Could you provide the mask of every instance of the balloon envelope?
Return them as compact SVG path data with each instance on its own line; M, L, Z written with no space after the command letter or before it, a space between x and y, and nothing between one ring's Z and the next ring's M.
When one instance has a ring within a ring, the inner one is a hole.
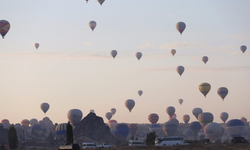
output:
M129 99L125 101L125 105L130 112L131 112L131 111L135 105L135 101L131 99Z
M24 119L21 121L21 125L24 126L29 126L30 123L28 119Z
M184 70L185 70L183 66L178 66L176 70L180 76L183 74Z
M141 96L143 93L143 91L141 90L138 91L139 96Z
M135 55L138 60L140 60L141 56L142 58L142 53L141 52L137 52Z
M31 119L30 121L30 125L33 126L34 124L38 124L38 120L34 118L35 119Z
M241 120L237 119L231 119L233 120L229 120L226 124L226 130L231 137L239 137L243 134L245 125L244 124Z
M158 132L162 130L162 127L158 124L151 124L149 128L149 132L154 132L158 134Z
M89 23L89 27L93 30L92 31L95 29L96 25L97 25L95 21L90 21Z
M125 139L129 133L129 127L125 124L121 123L123 124L117 124L113 130L114 134L116 137L120 135L124 137Z
M109 121L112 117L112 113L111 112L107 112L105 115L105 116Z
M132 124L134 123L128 125L129 129L129 133L133 135L137 132L138 127L137 124Z
M179 99L180 106L183 102L183 99Z
M172 106L170 106L166 108L166 111L167 113L170 117L170 119L175 112L175 108Z
M247 124L247 119L245 117L241 117L240 119L246 126Z
M204 131L206 135L210 140L211 141L215 141L219 139L223 136L224 132L224 128L222 128L220 124L213 122L212 123L208 123L205 127Z
M4 38L4 37L8 32L10 28L10 23L8 21L4 20L0 20L0 35L1 33L3 40Z
M223 101L224 99L227 95L228 93L228 89L225 87L220 87L217 91L218 95L222 98Z
M58 124L55 129L55 132L57 136L61 138L65 138L66 136L67 123L60 123L62 124Z
M196 121L192 122L191 121L190 128L190 129L193 133L195 137L195 140L198 133L201 129L202 128L200 123Z
M162 128L163 128L164 133L168 136L172 136L176 133L178 126L175 122L169 121L167 122L165 122Z
M247 49L248 48L244 45L243 44L240 48L240 50L244 53Z
M185 139L188 140L193 140L194 138L194 134L190 129L186 129L183 133Z
M159 118L159 116L155 113L153 113L149 115L148 118L149 122L152 124L156 124L158 122Z
M208 83L202 83L199 85L199 89L202 94L206 97L206 96L209 92L211 88L211 85Z
M116 109L115 108L111 108L110 112L111 112L113 116L116 112Z
M39 45L39 43L36 43L34 44L36 49L38 49Z
M97 0L100 4L101 6L105 0Z
M202 59L202 61L206 64L208 60L208 57L207 56L203 56Z
M198 121L198 115L204 111L200 108L194 108L192 112L193 114L196 118Z
M221 120L225 123L228 118L229 114L228 116L228 113L224 112L223 111L220 115Z
M173 49L170 51L173 56L175 55L176 51L177 50Z
M9 120L8 119L4 119L0 122L3 124L9 124Z
M90 113L94 113L96 112L92 109L91 108Z
M45 113L47 112L50 106L48 103L42 103L40 106L41 110Z
M111 55L114 59L116 57L117 53L117 51L116 50L112 50L111 53Z
M185 114L182 118L186 125L189 121L190 119L190 116L186 114L186 116Z
M81 110L77 109L72 109L68 111L67 116L70 122L73 126L76 126L77 123L80 122L81 118L82 120L82 115L83 115Z
M179 22L176 24L176 28L180 33L181 35L182 33L185 29L186 28L186 24L183 22Z
M204 127L209 123L213 122L213 120L214 118L212 114L208 112L202 112L204 113L200 113L198 116L198 120L200 124Z
M111 129L115 129L113 128L117 125L117 121L115 120L110 120L109 119L108 124L110 128Z

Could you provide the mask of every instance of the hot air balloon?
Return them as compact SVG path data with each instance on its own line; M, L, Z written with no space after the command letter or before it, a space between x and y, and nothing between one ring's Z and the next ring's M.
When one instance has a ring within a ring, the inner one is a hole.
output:
M46 113L48 110L50 106L48 103L42 103L40 106L41 110L46 114Z
M178 66L176 69L177 73L181 76L183 74L184 70L185 70L183 66Z
M245 125L244 124L241 120L237 119L231 119L233 120L229 120L226 124L226 130L231 137L239 137L243 134Z
M170 107L167 107L166 111L167 113L170 117L170 119L175 112L175 108L172 106L168 106Z
M3 124L9 124L9 120L8 119L4 119L0 122Z
M169 120L172 119L176 119L177 117L178 116L174 113L171 118L169 115Z
M208 57L207 56L203 56L202 59L202 61L206 64L208 60Z
M3 40L4 38L4 37L8 32L10 28L10 23L8 21L4 20L0 20L0 35L1 33Z
M248 123L246 118L245 117L241 117L240 119L246 126L247 124Z
M111 112L107 112L105 115L105 116L109 121L112 117L112 113Z
M175 55L176 51L177 50L173 49L170 51L173 56Z
M91 108L90 113L94 113L96 112L92 109Z
M142 53L141 52L137 52L135 55L138 60L140 60L141 56L142 58Z
M38 49L39 45L39 43L36 43L34 44L36 49Z
M115 108L111 108L110 112L111 112L113 116L116 112L116 109Z
M189 121L190 119L190 116L186 114L186 116L185 114L182 118L186 125Z
M35 124L31 126L32 130L38 131L42 130L41 126L39 124Z
M217 91L218 95L222 98L223 101L224 99L227 95L228 93L228 89L225 87L220 87Z
M181 35L182 33L185 29L186 28L186 24L183 22L179 22L176 24L176 28L180 33Z
M100 4L101 6L105 0L97 0Z
M58 124L55 129L55 134L56 132L57 137L64 138L66 137L66 135L67 123L60 123L62 124Z
M126 140L126 138L129 133L129 127L125 124L121 123L123 124L117 124L113 130L114 135L117 137L119 135L123 136L125 138Z
M89 27L93 30L92 31L95 29L96 25L97 25L95 21L90 21L89 23Z
M185 139L188 140L193 140L194 139L194 135L192 131L190 129L186 129L183 133Z
M183 102L183 99L179 99L180 106Z
M248 48L244 45L243 44L240 48L240 50L244 53L247 49Z
M30 122L29 121L28 119L24 119L21 121L21 125L24 126L28 127Z
M165 122L162 128L163 128L164 133L168 136L173 136L177 130L178 126L175 122L169 121L167 122Z
M129 124L128 126L129 128L129 132L131 135L135 135L135 133L136 133L138 128L137 124L131 123L133 124Z
M211 85L208 83L202 83L199 85L199 89L202 94L206 97L206 96L209 92L211 88Z
M205 127L204 131L206 135L212 142L217 140L221 138L223 136L224 132L224 128L222 128L220 124L213 122L212 123L208 123Z
M174 119L172 118L168 121L171 121L177 124L177 128L179 126L179 122L176 118Z
M153 113L149 115L148 118L149 122L152 124L156 124L158 122L159 118L159 116L155 113Z
M141 90L138 91L139 96L141 96L143 93L143 91Z
M149 128L149 132L156 132L154 133L158 134L158 132L162 130L162 127L158 124L151 124Z
M117 51L116 50L112 50L110 53L113 58L115 58L117 54Z
M193 114L196 118L198 121L198 115L204 111L200 108L194 108L192 112Z
M190 125L190 130L193 132L194 136L195 141L198 133L201 129L201 124L199 122L195 121L193 122L191 122Z
M34 124L38 124L38 120L34 118L30 120L30 125L33 126Z
M80 122L81 119L83 114L82 115L82 111L78 109L72 109L68 111L67 116L71 124L71 125L76 126L77 123Z
M37 123L43 128L47 127L46 126L45 122L42 120L41 120Z
M202 112L204 113L200 113L198 116L198 120L200 124L204 127L209 123L213 122L213 120L214 118L212 114L208 112Z
M113 128L117 125L117 121L115 120L110 120L109 119L108 124L110 128L111 129L115 129Z
M223 111L220 115L221 120L225 123L228 118L229 114L228 116L228 113L224 112Z
M125 101L125 105L129 111L130 113L131 111L135 105L135 101L133 99L129 99Z

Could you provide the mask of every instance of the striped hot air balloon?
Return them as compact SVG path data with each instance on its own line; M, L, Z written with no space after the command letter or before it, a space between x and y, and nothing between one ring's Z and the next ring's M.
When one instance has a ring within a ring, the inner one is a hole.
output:
M30 123L31 122L27 119L23 119L21 122L21 125L24 126L28 127Z
M8 32L10 28L10 23L8 21L4 20L0 20L0 35L1 33L3 40L4 38L4 37Z
M138 128L137 124L131 123L133 124L129 124L128 126L129 128L129 132L131 135L135 135L135 133L136 133Z
M186 114L186 116L185 114L182 118L186 125L189 121L190 119L190 116Z
M202 94L206 97L206 96L209 92L211 88L211 85L208 83L202 83L199 85L199 89Z
M225 87L220 87L217 91L218 95L222 98L223 101L224 99L227 95L228 93L228 89Z
M56 132L57 137L61 138L65 138L66 136L67 123L60 123L62 124L58 124L55 129L55 134Z
M156 124L158 122L159 118L159 116L155 113L153 113L149 115L148 118L149 122L152 124Z
M0 122L3 124L9 124L9 120L8 119L4 119Z

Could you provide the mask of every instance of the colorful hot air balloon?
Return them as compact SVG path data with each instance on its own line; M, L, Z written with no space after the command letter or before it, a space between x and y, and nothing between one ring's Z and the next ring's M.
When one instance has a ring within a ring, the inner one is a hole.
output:
M39 43L36 43L34 44L36 49L38 49L39 45Z
M202 59L202 61L206 64L208 60L208 57L207 56L203 56Z
M201 129L202 128L200 123L196 121L190 123L190 127L189 127L191 131L192 131L194 135L194 137L195 141L198 133Z
M186 125L189 121L190 119L190 116L186 114L186 116L185 114L182 118Z
M4 38L4 37L8 32L10 28L10 23L8 21L4 20L0 20L0 35L1 33L3 40Z
M170 51L173 56L175 55L176 51L177 50L173 49Z
M50 106L48 103L42 103L40 106L41 110L46 114L46 113L48 110Z
M162 129L162 127L158 124L151 124L149 128L149 132L155 132L157 135Z
M95 21L90 21L89 23L89 27L93 30L92 31L95 29L96 25L97 25Z
M178 66L176 69L176 70L180 76L182 75L185 69L183 66Z
M217 91L218 95L222 98L223 101L224 99L227 95L228 93L228 89L225 87L220 87Z
M175 122L169 121L167 122L165 122L162 128L163 128L164 133L168 136L173 136L177 130L178 126Z
M97 0L100 4L101 6L105 0Z
M115 58L117 54L117 51L116 50L112 50L110 53L113 58Z
M192 112L193 114L196 118L198 121L198 115L204 111L200 108L194 108Z
M110 120L109 119L108 124L110 128L111 129L115 129L113 128L117 125L117 121L115 120Z
M135 135L135 133L136 133L138 128L137 124L131 123L133 124L129 124L128 126L129 128L129 132L131 135Z
M152 124L156 124L158 122L159 118L159 116L155 113L153 113L149 115L148 118L149 122Z
M112 113L111 112L107 112L105 115L105 116L109 121L112 117Z
M205 127L204 131L206 135L212 142L218 140L222 137L224 133L224 129L220 124L213 122L208 124L205 126Z
M124 137L126 140L126 138L129 133L129 128L126 124L122 123L123 124L117 124L113 130L113 132L116 137L120 135Z
M220 115L221 120L225 123L229 116L228 113L224 112L223 111Z
M141 90L138 91L139 96L141 96L143 93L143 91Z
M38 120L34 118L30 120L30 125L33 126L34 124L38 124Z
M211 88L211 85L208 83L202 83L199 85L199 89L202 94L206 97L206 96L209 92Z
M138 60L140 60L141 56L142 58L142 53L141 52L137 52L135 55Z
M56 132L57 137L64 138L66 137L66 135L67 123L60 123L62 124L58 124L55 129L55 134Z
M125 105L130 112L131 112L131 111L135 105L135 101L133 99L129 99L125 101Z
M83 115L81 110L77 109L72 109L68 111L67 116L71 124L71 125L76 126L77 123L80 122L81 118L82 120L82 115Z
M170 117L171 118L175 112L175 108L172 106L168 106L170 107L167 107L166 111L167 113Z
M231 119L233 120L229 120L226 124L226 127L225 127L228 134L232 137L239 137L243 134L245 125L244 124L241 120L237 119Z
M111 108L110 112L111 112L113 116L116 112L116 109L115 108Z
M21 121L21 125L24 126L28 127L30 123L28 119L24 119Z
M4 119L0 122L3 124L9 124L9 120L8 119Z
M200 113L198 116L198 120L200 124L204 127L209 123L213 122L213 120L214 118L212 114L208 112L202 112L204 113Z
M183 22L179 22L176 24L176 28L180 33L182 36L182 33L185 29L186 28L186 24Z
M243 44L240 48L240 50L244 53L247 49L248 48L244 45Z
M179 100L180 106L183 102L183 99L179 99L178 102Z

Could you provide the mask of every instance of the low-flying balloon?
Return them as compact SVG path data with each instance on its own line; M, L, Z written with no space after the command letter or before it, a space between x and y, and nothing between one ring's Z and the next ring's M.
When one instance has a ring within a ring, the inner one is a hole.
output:
M156 132L154 133L158 134L158 132L162 130L162 127L158 124L151 124L149 128L150 133L151 132Z
M3 124L9 124L9 120L8 119L4 119L0 122Z
M116 109L115 108L111 108L110 112L111 112L113 116L116 112Z
M225 87L220 87L217 91L218 95L222 98L223 101L224 99L227 95L228 93L228 89Z
M111 112L107 112L105 115L105 116L109 121L112 117L112 113Z
M224 133L224 129L220 124L213 122L211 123L209 123L205 126L204 131L206 135L212 142L218 140L222 137Z
M194 108L192 112L193 114L196 118L198 121L198 118L199 114L203 112L204 111L200 108Z
M66 136L67 123L60 123L62 124L58 124L55 129L55 134L56 132L57 137L61 138L65 138Z
M126 124L122 123L121 124L117 124L113 130L113 132L116 137L120 135L124 137L126 140L126 138L129 133L129 128Z
M183 102L183 99L179 99L178 102L179 100L180 106Z
M245 117L241 117L240 119L246 126L247 124L248 123L246 118Z
M81 110L77 109L72 109L68 111L67 116L71 124L71 125L76 126L77 123L80 122L81 118L82 120L82 115L83 115Z
M149 115L148 118L149 122L152 124L156 124L158 122L159 118L159 116L155 113L153 113Z
M138 60L140 60L141 56L142 58L142 53L141 52L137 52L135 55Z
M173 49L170 51L173 56L175 55L176 51L177 50Z
M135 133L136 133L138 128L137 124L131 123L133 124L129 124L128 126L129 128L129 132L131 135L135 135Z
M231 119L233 120L229 120L226 124L226 127L225 127L228 134L232 137L239 137L243 134L245 125L244 124L241 120L237 119Z
M202 127L200 123L196 121L190 123L190 127L189 127L191 131L192 131L194 135L194 139L196 140L197 135L199 131L200 131Z
M186 24L183 22L179 22L176 24L176 28L180 33L182 36L182 33L185 29L186 28Z
M190 119L190 116L186 114L186 116L185 114L182 118L186 125L189 121Z
M208 57L207 56L203 56L202 59L202 61L206 64L208 60Z
M170 106L166 108L166 111L167 113L170 117L170 119L175 112L175 108L172 106Z
M194 138L194 134L190 129L186 129L183 133L185 139L189 140L193 140Z
M131 112L131 111L135 105L135 101L133 99L129 99L125 101L125 105L130 112Z
M105 0L97 0L100 4L101 6Z
M202 83L199 85L199 89L202 94L206 97L206 96L209 92L211 88L211 85L208 83Z
M113 128L117 125L117 121L115 120L110 120L109 119L108 124L110 128L111 129L115 129Z
M185 69L183 66L178 66L176 69L176 70L180 76L182 75Z
M46 114L46 113L48 110L50 106L48 103L42 103L40 106L41 110Z
M224 112L223 111L220 115L221 120L225 123L229 116L228 113Z
M30 120L30 125L33 126L34 124L38 124L38 120L34 118Z
M0 20L0 35L1 33L3 40L4 38L4 37L8 32L10 28L10 23L8 21L4 20Z
M116 50L112 50L110 53L113 58L115 58L117 54L117 51Z
M141 90L138 91L139 96L141 96L143 93L143 91Z
M244 45L243 44L240 48L240 50L244 53L247 49L248 48Z
M89 27L93 30L92 31L95 29L96 25L97 25L95 21L90 21L89 23Z
M37 50L39 46L39 43L35 43L34 45Z
M162 128L164 132L167 136L172 136L176 133L178 126L175 122L171 121L167 121L169 122L165 122Z
M214 118L212 114L208 112L202 112L204 113L200 113L198 116L198 120L200 124L204 127L209 123L213 122L213 120Z
M21 125L24 126L28 127L30 123L28 119L24 119L21 121Z

